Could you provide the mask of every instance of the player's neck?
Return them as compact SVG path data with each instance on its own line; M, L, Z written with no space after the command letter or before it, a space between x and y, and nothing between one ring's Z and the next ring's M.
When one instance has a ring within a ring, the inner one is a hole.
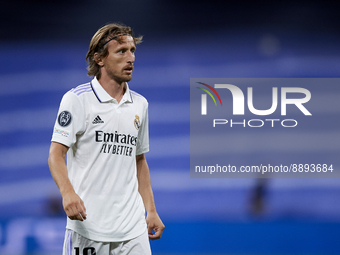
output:
M126 82L118 82L112 79L109 79L102 76L98 80L100 84L104 89L112 98L116 99L118 103L119 103L123 96L126 90L127 84L126 86Z

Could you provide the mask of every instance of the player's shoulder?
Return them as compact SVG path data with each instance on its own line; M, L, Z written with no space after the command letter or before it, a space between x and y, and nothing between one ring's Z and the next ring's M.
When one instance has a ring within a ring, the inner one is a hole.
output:
M89 92L92 92L92 87L90 82L88 82L83 84L76 86L78 87L72 88L72 89L67 92L70 93L71 93L77 96L80 96Z
M133 90L130 89L129 91L132 99L132 101L134 101L142 103L148 104L148 102L146 98L142 95L138 93Z
M90 83L85 83L71 89L64 94L62 100L63 103L70 104L85 105L85 101L88 101L85 99L89 92L92 92L92 88Z
M90 82L89 82L77 86L71 89L65 93L63 97L65 101L66 100L81 100L82 97L90 92L92 92L92 87Z

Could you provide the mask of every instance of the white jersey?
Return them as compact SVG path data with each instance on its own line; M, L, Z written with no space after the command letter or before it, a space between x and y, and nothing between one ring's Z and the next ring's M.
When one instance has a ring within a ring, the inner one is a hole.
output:
M54 129L52 141L66 145L70 148L67 154L67 160L68 176L75 191L85 203L87 218L84 222L67 219L67 228L75 231L86 238L103 242L117 242L132 239L142 234L146 230L145 211L142 199L138 191L138 182L136 172L136 156L145 153L149 150L148 125L148 102L144 97L130 90L128 86L122 99L119 103L104 90L95 77L90 83L81 85L67 92L62 99Z

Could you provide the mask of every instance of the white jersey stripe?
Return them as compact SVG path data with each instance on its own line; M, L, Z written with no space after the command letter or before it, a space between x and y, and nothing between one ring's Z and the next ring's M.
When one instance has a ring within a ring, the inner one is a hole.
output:
M73 92L75 93L82 90L91 88L88 84L87 86L79 87L79 86L72 91Z
M142 97L143 97L143 96L139 94L134 91L130 90L130 93L137 96Z
M71 89L71 91L74 91L79 89L84 88L89 86L89 83L85 83L87 84L83 84Z
M69 255L72 255L73 245L73 232L74 231L70 230L70 243L69 241L70 246L69 249L70 247L69 251Z
M63 255L72 255L72 241L73 231L69 229L66 229L65 238L64 242Z
M86 92L91 92L92 90L92 88L88 88L88 89L81 90L76 92L72 92L79 96L80 95Z

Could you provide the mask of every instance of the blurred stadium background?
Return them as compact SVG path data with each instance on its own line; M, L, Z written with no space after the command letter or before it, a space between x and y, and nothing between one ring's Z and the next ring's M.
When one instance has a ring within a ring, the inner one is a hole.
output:
M99 27L109 22L119 21L133 27L137 35L144 35L144 41L137 49L134 79L129 83L132 88L146 97L150 105L150 151L147 155L149 163L157 208L166 226L162 239L151 243L154 254L339 254L340 216L340 182L336 179L271 179L261 183L254 179L190 179L189 168L190 149L189 142L189 90L190 78L243 77L339 77L340 64L339 1L217 1L178 1L134 0L120 1L98 0L49 0L3 1L0 11L0 142L0 255L61 254L65 224L60 195L49 172L47 160L52 130L61 97L69 89L87 81L85 56L90 39ZM332 141L330 147L321 152L312 148L310 152L336 158L340 149L339 136L339 108L321 115L326 119L316 117L314 121L323 121L325 125L311 126L311 135L327 134ZM322 88L317 88L328 100L329 105L336 104L340 95Z

